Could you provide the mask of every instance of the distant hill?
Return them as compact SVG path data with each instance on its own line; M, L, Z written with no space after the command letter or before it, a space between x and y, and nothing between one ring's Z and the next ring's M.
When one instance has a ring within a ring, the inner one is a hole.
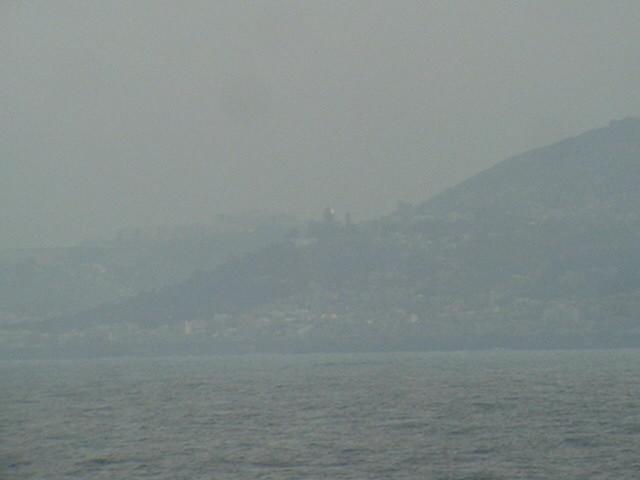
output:
M96 307L102 303L120 301L138 294L187 280L197 270L208 270L236 257L255 251L283 238L298 223L292 218L283 216L251 214L253 215L220 216L209 226L193 226L123 229L111 240L70 247L14 250L0 251L0 324L30 318L45 318L70 314Z
M625 119L567 140L508 159L418 206L402 204L395 212L378 220L354 225L339 222L330 214L280 243L191 277L187 281L135 297L125 302L58 319L40 327L75 346L87 337L103 345L117 345L125 350L164 351L175 348L190 351L297 351L459 348L528 348L640 346L640 119Z
M556 218L599 218L603 215L623 216L636 214L640 205L640 191L636 183L640 175L639 147L640 143L640 119L629 118L611 122L608 127L597 129L543 148L536 149L502 162L439 195L421 206L420 211L437 215L462 215L466 218L481 217L507 216L534 221L543 221Z

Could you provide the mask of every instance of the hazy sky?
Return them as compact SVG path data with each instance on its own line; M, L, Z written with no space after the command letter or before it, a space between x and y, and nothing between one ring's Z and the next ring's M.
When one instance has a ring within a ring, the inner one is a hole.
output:
M640 1L618 1L328 1L0 0L0 247L66 244L110 234L124 226L205 222L219 213L257 210L290 212L317 216L329 204L341 214L350 210L356 220L391 211L399 200L418 202L510 155L606 124L612 119L640 113Z

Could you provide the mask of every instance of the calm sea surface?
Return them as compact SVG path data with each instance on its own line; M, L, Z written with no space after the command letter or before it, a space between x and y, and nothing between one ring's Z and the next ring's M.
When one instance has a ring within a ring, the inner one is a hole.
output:
M445 479L640 479L640 351L584 351L580 352L513 352L268 356L84 360L78 361L0 361L0 479Z

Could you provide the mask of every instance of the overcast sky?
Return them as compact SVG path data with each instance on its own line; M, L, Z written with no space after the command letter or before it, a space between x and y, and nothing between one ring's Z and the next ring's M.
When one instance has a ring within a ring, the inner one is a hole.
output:
M509 156L608 123L611 119L640 115L640 1L618 1L330 1L0 0L0 247L59 245L109 235L122 226L205 223L217 214L259 210L317 216L328 205L359 220L391 211L399 201L418 202Z

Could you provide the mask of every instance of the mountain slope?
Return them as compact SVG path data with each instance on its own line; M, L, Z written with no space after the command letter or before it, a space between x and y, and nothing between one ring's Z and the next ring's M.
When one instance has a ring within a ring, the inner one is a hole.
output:
M42 318L73 314L109 302L119 301L143 292L184 281L199 269L211 269L230 259L255 251L283 238L295 225L291 219L265 216L242 222L242 217L230 218L222 225L163 228L133 229L121 231L118 238L98 244L58 248L0 251L0 324L30 318Z
M241 350L368 350L372 349L605 346L640 345L640 188L640 119L625 119L567 140L508 159L417 207L405 205L389 216L365 224L343 225L330 216L296 237L191 278L187 282L49 324L48 329L59 332L109 332L110 338L129 332L127 339L137 338L130 348L144 348L152 340L168 347L177 343L215 352L232 345Z
M453 214L469 216L477 215L505 215L534 220L561 217L613 215L634 215L640 206L640 191L637 187L637 181L640 176L640 162L638 156L640 149L640 119L627 118L619 121L614 121L607 127L590 131L576 137L508 159L460 184L424 204L421 210L440 216Z

